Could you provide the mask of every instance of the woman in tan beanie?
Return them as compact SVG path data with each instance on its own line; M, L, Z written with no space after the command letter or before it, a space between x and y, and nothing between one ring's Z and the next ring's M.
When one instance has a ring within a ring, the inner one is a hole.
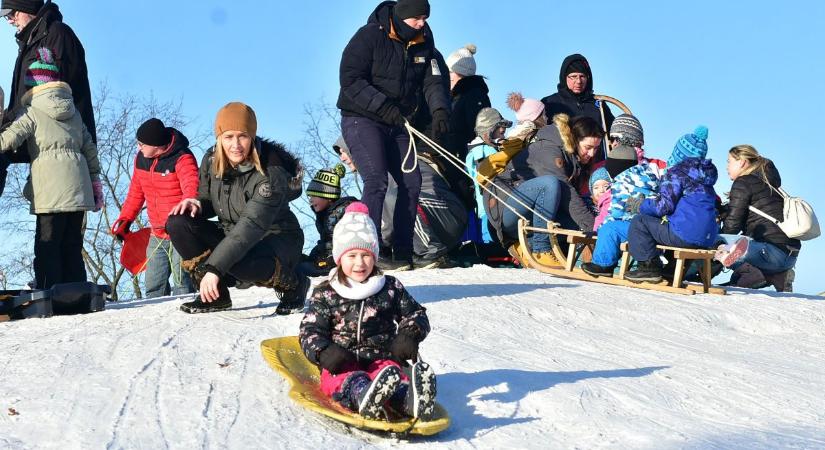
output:
M301 163L280 144L257 137L257 122L255 112L244 103L232 102L220 109L215 120L216 145L205 154L200 167L200 181L198 199L184 199L171 212L166 227L173 244L182 257L182 267L189 272L195 284L199 286L200 296L194 301L182 304L181 309L188 313L210 312L231 308L231 300L228 288L236 282L274 288L282 300L275 312L285 314L301 311L310 282L307 277L297 275L294 269L300 260L304 237L296 217L289 209L288 203L301 195L302 170ZM218 217L219 223L207 219Z

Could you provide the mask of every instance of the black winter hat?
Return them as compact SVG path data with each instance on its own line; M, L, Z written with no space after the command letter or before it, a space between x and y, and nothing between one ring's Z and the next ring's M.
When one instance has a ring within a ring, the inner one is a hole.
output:
M142 144L161 147L168 145L171 140L171 134L169 129L165 127L165 126L161 120L156 118L151 118L142 124L138 129L136 135L137 140Z
M398 0L393 10L393 13L397 18L402 20L423 15L429 17L430 13L430 6L427 0Z
M576 59L569 64L566 68L565 72L565 76L574 73L581 73L589 76L590 72L590 69L586 59Z
M41 0L3 0L0 9L0 15L4 16L13 10L34 15L36 15L43 6L45 1Z

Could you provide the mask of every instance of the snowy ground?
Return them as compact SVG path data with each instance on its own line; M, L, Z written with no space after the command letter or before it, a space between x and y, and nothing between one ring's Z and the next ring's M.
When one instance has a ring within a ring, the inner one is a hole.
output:
M268 367L260 355L259 342L269 337L296 334L300 316L273 317L276 300L270 292L259 288L234 292L235 309L219 314L192 316L178 312L179 299L163 299L110 304L107 311L85 316L30 320L0 324L0 448L149 448L351 448L397 446L460 448L825 448L825 303L813 297L739 291L725 297L705 295L689 297L560 279L532 271L478 267L399 274L416 298L427 307L434 331L422 345L422 356L439 371L439 401L450 411L454 424L445 432L428 440L398 441L355 433L299 408L287 396L288 384Z

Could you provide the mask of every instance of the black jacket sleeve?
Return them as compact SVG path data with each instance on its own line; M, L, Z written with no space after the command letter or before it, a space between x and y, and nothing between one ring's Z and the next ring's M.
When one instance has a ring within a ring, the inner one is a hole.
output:
M749 209L751 202L751 193L743 180L739 179L734 181L730 193L730 198L728 206L727 215L724 221L722 229L722 234L738 234L741 232L746 232Z
M95 121L84 48L72 29L68 26L60 22L56 22L49 27L48 34L44 41L44 45L53 50L56 64L61 69L63 80L71 86L74 102L81 116L83 122L86 126L94 141L97 142Z
M203 157L199 169L199 175L198 198L197 198L201 205L201 216L206 219L213 218L216 214L211 201L210 190L210 185L213 177L210 176L210 168L212 161L213 150L209 150Z
M254 184L254 194L247 202L241 217L213 251L206 263L224 274L247 254L249 250L263 238L277 218L283 213L283 209L289 206L286 198L287 186L287 175L284 168L273 166L267 168L266 175L258 175L251 180Z
M427 62L429 65L424 77L423 84L423 90L426 101L430 111L432 113L439 109L443 109L449 113L451 110L451 104L449 90L449 70L441 54L435 50L433 50L430 57Z
M377 39L381 38L379 30L364 26L352 38L344 50L341 61L339 74L342 93L359 107L368 112L379 115L379 108L387 101L387 97L371 84L374 45Z

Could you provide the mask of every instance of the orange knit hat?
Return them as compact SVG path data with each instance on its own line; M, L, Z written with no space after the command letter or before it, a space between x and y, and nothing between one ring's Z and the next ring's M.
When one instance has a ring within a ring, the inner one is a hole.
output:
M223 132L233 130L247 132L254 140L257 130L257 120L254 110L246 104L239 102L232 102L227 104L218 111L215 121L215 133L216 137L220 137Z

